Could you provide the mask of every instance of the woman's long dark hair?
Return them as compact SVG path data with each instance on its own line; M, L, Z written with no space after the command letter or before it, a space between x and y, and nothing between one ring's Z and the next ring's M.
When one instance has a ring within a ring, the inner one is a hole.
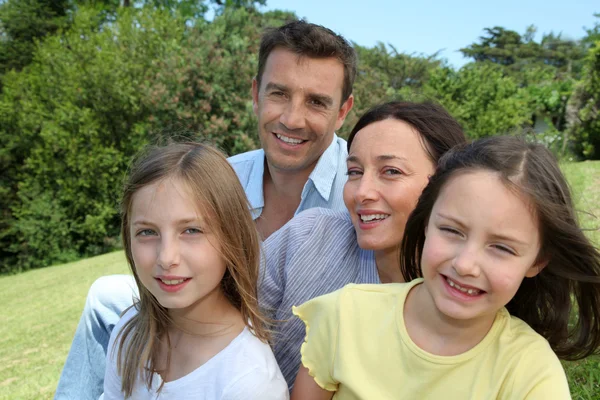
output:
M404 278L409 281L422 276L420 261L425 240L425 229L431 212L440 192L451 177L458 173L470 170L484 170L496 172L506 184L522 193L530 200L539 223L541 246L538 260L548 261L546 267L533 278L525 278L513 299L506 306L510 314L522 319L547 340L559 358L570 360L580 359L597 352L600 345L600 253L579 228L568 185L553 155L543 145L525 142L521 137L499 136L479 140L451 150L440 159L436 173L431 177L406 225L400 255L401 267ZM577 317L570 321L571 314Z
M464 132L459 124L441 105L430 102L417 103L394 101L374 106L362 116L353 128L348 138L347 147L349 152L356 134L365 127L376 122L388 119L394 119L406 122L418 132L430 159L435 164L444 153L454 146L466 143Z

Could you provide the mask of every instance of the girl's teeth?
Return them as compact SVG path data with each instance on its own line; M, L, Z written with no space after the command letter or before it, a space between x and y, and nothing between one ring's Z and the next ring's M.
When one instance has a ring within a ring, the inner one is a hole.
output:
M481 291L477 289L467 289L460 286L453 281L447 278L448 285L462 292L463 293L473 296L478 295L482 292Z
M298 144L302 143L302 140L288 137L278 134L277 133L277 138L285 142L285 143L294 144Z
M361 221L366 222L368 222L374 220L381 220L387 218L388 215L384 214L373 214L371 215L360 215L360 217Z
M185 279L173 280L169 280L159 279L165 284L170 285L174 285L182 283L186 280Z

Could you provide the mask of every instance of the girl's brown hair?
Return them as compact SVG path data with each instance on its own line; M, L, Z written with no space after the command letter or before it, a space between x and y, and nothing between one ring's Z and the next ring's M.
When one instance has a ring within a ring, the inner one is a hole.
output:
M197 143L175 143L160 147L151 147L133 164L124 187L121 205L122 221L121 231L126 257L139 289L139 299L133 306L139 312L124 325L115 342L118 346L117 369L122 379L122 390L126 397L130 397L136 380L140 376L150 388L157 363L157 356L162 338L168 340L167 329L172 322L167 311L141 282L137 274L131 248L130 216L133 197L137 191L146 186L162 180L175 178L184 183L204 214L211 216L206 220L219 243L227 268L221 283L223 292L231 303L238 309L248 328L262 341L268 342L270 338L267 320L260 311L257 298L257 287L260 259L260 240L249 210L249 203L235 172L222 153L209 145ZM167 355L167 369L170 362Z
M541 246L538 260L548 262L545 268L533 278L525 278L514 297L506 306L510 314L522 319L547 340L559 358L570 360L580 359L597 352L600 345L600 254L578 226L569 187L553 155L542 145L527 142L521 138L506 136L500 136L479 140L467 145L454 148L440 158L435 174L431 177L406 225L401 252L401 267L404 278L409 281L421 276L420 260L425 240L425 228L438 195L449 179L457 174L472 170L487 170L498 174L506 185L525 195L530 201L538 220L541 239ZM575 320L569 320L573 313Z

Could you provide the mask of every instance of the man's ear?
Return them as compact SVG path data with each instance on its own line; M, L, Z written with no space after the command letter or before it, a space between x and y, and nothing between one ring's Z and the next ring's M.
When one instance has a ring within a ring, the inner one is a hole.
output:
M548 259L542 259L537 261L529 268L530 269L526 272L525 277L532 278L539 274L544 268L548 265L549 261Z
M253 109L254 113L258 116L258 103L259 89L259 85L256 79L257 78L253 78L252 83L252 91Z
M352 93L348 98L342 105L338 113L335 129L336 131L340 129L344 122L346 117L352 108L354 103L354 99Z

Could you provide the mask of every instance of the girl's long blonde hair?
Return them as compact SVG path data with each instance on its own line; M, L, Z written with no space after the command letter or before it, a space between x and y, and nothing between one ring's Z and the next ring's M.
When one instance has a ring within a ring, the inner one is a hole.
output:
M268 342L270 338L267 320L260 310L257 298L257 287L260 259L260 239L250 213L248 200L235 172L221 152L209 145L198 143L175 143L160 147L151 147L133 164L124 187L121 205L122 221L121 231L126 257L139 289L139 300L132 305L139 312L123 326L114 344L118 345L117 370L122 379L122 391L127 398L131 396L136 379L143 379L149 388L152 383L152 378L156 368L161 338L168 340L167 330L172 322L167 311L141 282L137 274L131 248L130 217L133 196L139 189L167 178L176 178L188 186L199 208L211 217L207 222L219 243L227 268L221 283L223 292L234 307L238 309L248 328L262 341ZM167 354L167 369L171 357Z

